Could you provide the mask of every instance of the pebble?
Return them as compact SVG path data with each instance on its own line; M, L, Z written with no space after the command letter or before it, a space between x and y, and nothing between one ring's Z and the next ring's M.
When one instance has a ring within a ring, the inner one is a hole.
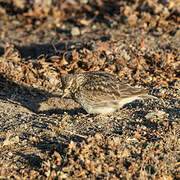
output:
M71 34L72 36L76 36L80 35L80 29L77 27L73 27L71 30Z
M166 113L163 111L157 111L159 110L152 112L148 113L145 117L147 119L161 118L163 118L164 117Z

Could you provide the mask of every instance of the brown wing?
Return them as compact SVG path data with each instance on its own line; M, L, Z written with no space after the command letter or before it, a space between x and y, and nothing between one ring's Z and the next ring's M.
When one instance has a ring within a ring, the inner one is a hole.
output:
M124 84L126 85L119 86L119 91L121 95L122 98L137 96L144 96L148 95L148 91L144 89L132 87L128 85Z
M98 101L102 101L119 100L119 99L134 96L136 96L140 94L146 93L146 91L141 89L132 87L127 85L127 84L121 82L114 76L110 74L103 72L94 72L92 75L92 71L91 73L87 73L86 78L87 81L86 82L81 88L79 96L98 102Z

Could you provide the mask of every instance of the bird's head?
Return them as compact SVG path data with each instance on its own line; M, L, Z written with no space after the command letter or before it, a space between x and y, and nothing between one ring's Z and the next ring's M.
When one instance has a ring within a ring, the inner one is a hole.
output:
M62 97L70 97L72 95L73 91L73 83L74 79L72 74L68 74L64 75L65 74L61 75L61 79L62 87L61 87L63 91L63 93Z

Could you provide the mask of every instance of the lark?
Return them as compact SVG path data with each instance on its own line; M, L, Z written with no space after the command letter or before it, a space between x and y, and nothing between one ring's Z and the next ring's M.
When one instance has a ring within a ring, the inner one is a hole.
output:
M62 83L63 94L62 97L71 98L79 104L85 109L87 113L92 114L106 114L111 113L116 111L122 107L126 104L138 99L153 98L155 96L148 95L148 91L144 89L132 87L122 82L113 75L102 71L94 71L92 72L87 72L62 75L61 79Z

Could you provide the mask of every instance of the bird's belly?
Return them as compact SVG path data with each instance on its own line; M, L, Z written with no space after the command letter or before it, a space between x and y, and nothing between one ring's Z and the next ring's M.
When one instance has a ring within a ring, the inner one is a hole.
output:
M111 113L115 111L119 108L119 106L117 102L97 102L99 103L95 102L85 101L81 101L80 104L88 113L93 114L106 114Z
M138 99L142 99L141 98L136 96L136 97L125 98L120 100L114 101L103 101L97 102L91 101L87 100L89 101L83 99L82 101L82 99L77 102L89 113L92 114L106 114L111 113L122 107L126 104Z
M123 107L124 105L139 99L141 99L141 98L136 96L136 97L125 98L120 101L119 104L119 108Z
M91 110L93 114L106 114L114 112L116 109L117 108L111 107L97 107Z

